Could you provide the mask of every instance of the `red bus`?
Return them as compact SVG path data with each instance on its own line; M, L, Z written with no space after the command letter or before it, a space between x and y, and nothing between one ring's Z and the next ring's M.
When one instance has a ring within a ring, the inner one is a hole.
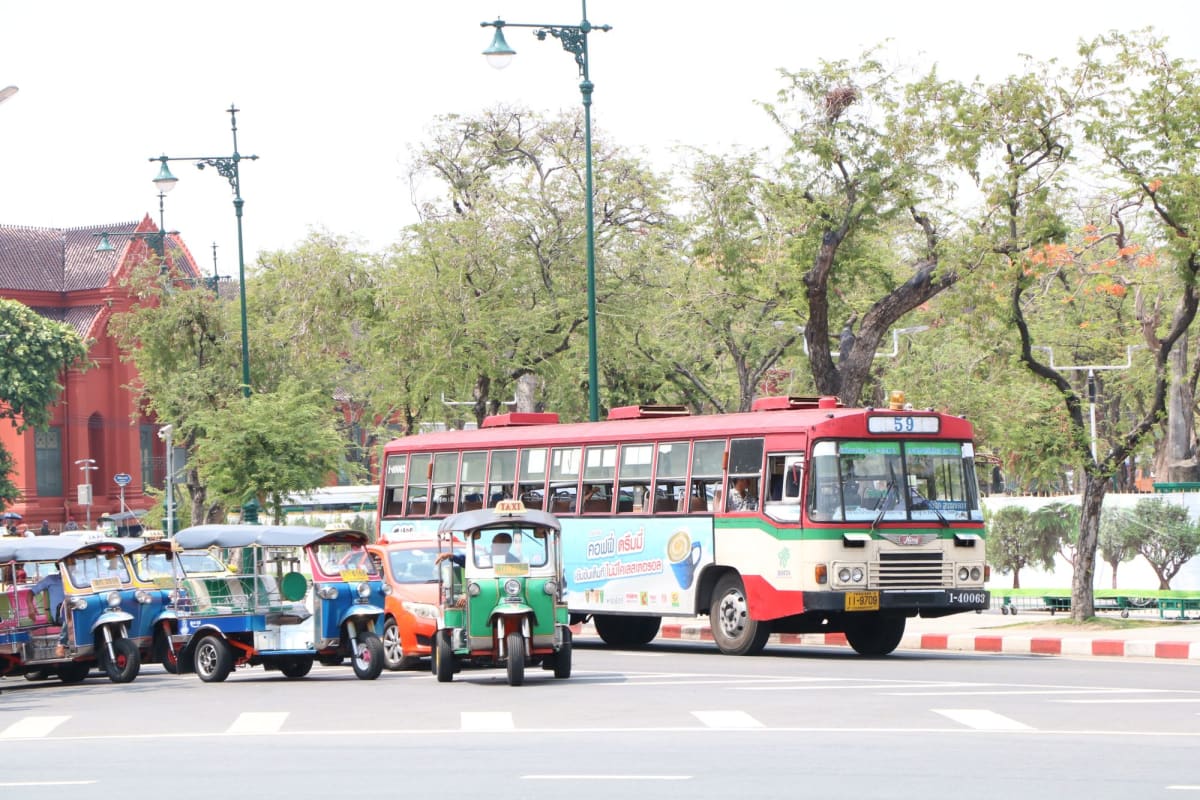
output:
M562 523L567 602L574 622L592 620L601 639L613 645L640 645L656 637L662 617L709 615L714 640L723 653L748 655L762 650L770 633L843 632L857 653L883 656L898 647L909 616L935 617L987 608L985 534L974 463L973 428L964 418L912 408L895 392L888 408L844 408L833 398L762 397L748 413L692 416L682 407L644 406L612 409L607 421L560 424L555 414L512 413L487 418L479 430L430 433L395 439L385 446L379 506L381 537L433 536L440 517L514 498L557 515Z

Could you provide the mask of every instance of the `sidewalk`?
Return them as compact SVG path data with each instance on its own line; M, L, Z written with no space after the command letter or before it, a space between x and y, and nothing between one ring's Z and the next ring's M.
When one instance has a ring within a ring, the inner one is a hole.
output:
M962 613L936 619L910 618L898 650L952 651L963 652L1149 658L1200 661L1200 619L1178 620L1160 620L1156 613L1135 616L1128 622L1141 622L1137 627L1107 627L1102 624L1079 626L1070 622L1069 617L1038 612L1009 616L991 609L982 613ZM666 640L713 641L707 617L700 617L693 621L664 620L658 636ZM828 646L848 647L844 634L773 634L768 642L772 645Z

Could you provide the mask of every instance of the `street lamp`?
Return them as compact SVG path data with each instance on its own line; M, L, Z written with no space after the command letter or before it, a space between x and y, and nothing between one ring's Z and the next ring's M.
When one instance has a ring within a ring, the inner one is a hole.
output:
M534 34L542 42L548 35L560 40L564 50L574 54L581 78L580 87L585 118L585 165L586 187L585 207L586 219L588 348L589 420L597 421L599 416L595 282L592 157L590 105L594 86L589 79L587 37L592 30L610 31L611 25L592 25L586 18L586 0L581 0L583 20L577 25L559 25L507 23L500 19L490 22L481 22L481 27L494 27L496 31L492 43L483 53L493 68L502 69L510 63L516 52L507 43L503 34L503 27L535 28Z
M159 259L162 272L167 272L165 244L165 238L169 235L178 236L180 231L165 231L164 194L161 190L158 195L160 216L158 232L133 232L129 233L106 231L92 234L100 237L100 241L95 249L95 252L111 252L116 249L109 240L109 236L127 236L134 239L143 239L150 242Z
M196 157L170 157L164 154L158 157L150 157L150 161L158 161L162 165L158 174L153 180L161 193L168 193L179 180L169 171L168 161L194 161L199 170L207 166L214 167L218 173L229 180L234 194L234 205L237 224L238 257L239 265L242 360L242 388L244 397L250 397L250 376L244 258L243 231L242 222L244 202L240 193L240 179L239 164L241 160L257 160L257 155L244 156L239 154L237 147L237 131L236 114L238 110L232 103L229 109L233 139L233 154L227 157L208 156Z

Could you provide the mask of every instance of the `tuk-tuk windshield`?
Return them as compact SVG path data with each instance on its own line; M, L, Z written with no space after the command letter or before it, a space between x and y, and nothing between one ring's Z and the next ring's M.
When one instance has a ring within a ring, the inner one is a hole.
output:
M72 585L79 588L89 588L95 580L118 579L122 584L129 583L130 579L125 560L120 553L94 553L86 555L69 557L64 562Z
M365 571L370 578L379 578L379 573L376 565L363 545L359 543L336 542L319 544L314 547L317 570L325 577L336 578L346 571Z
M207 551L192 551L179 553L179 561L185 574L212 573L220 574L228 571L224 563Z
M489 568L498 563L525 563L531 566L544 566L547 562L546 530L542 529L520 528L492 528L478 532L473 539L473 558L476 567Z
M151 552L137 552L130 556L134 572L139 580L150 582L160 578L175 578L174 554L167 551L153 551Z

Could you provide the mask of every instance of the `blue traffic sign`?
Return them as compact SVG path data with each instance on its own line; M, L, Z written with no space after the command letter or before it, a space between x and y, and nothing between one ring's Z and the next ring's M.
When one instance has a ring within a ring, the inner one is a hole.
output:
M130 475L126 473L116 473L113 477L114 481L118 486L123 487L128 485L131 483L132 479Z

